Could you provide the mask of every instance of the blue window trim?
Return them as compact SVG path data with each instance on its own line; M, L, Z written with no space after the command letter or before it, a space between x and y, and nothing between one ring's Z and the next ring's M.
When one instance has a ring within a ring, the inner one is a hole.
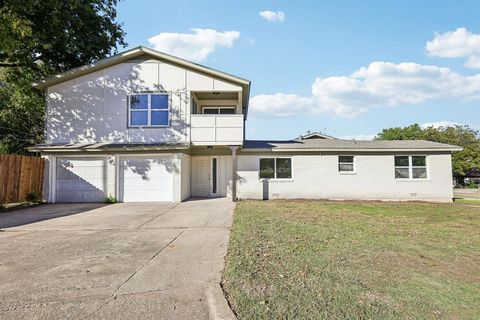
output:
M132 93L127 96L127 128L163 128L170 127L171 123L171 113L170 111L171 99L169 94L165 92L140 92L136 93ZM151 95L163 95L168 97L168 104L166 108L160 109L151 109ZM147 95L147 109L131 109L131 96L137 96L140 95ZM136 112L147 112L147 124L143 125L135 125L131 123L131 111ZM163 125L155 125L151 124L152 116L152 112L167 112L168 115L167 124Z

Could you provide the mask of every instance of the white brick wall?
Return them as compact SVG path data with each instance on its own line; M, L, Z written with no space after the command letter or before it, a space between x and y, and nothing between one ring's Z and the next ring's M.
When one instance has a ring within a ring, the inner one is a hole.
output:
M403 181L394 179L394 154L384 155L355 155L356 174L339 174L338 169L338 155L292 155L293 178L288 180L270 180L266 183L258 178L259 156L254 155L250 156L242 155L238 157L238 197L243 198L263 199L266 192L269 199L282 198L344 199L413 200L443 201L447 202L452 201L453 194L452 187L451 154L445 154L427 155L428 171L428 179Z

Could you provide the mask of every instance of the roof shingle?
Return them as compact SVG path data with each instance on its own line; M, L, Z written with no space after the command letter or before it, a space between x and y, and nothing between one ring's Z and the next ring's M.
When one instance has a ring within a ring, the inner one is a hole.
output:
M290 149L301 150L307 150L311 149L320 150L380 150L431 150L454 151L459 151L463 149L461 147L440 143L422 140L354 140L332 139L307 139L305 140L287 140L281 141L269 140L246 140L244 144L244 148L249 149L261 149L284 150Z

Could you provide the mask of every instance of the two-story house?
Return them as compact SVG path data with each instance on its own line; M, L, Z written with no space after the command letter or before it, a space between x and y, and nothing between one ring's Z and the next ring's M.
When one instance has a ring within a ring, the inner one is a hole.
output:
M46 91L46 143L32 147L31 151L40 152L47 161L44 192L44 198L50 202L102 202L108 195L124 202L147 201L182 201L191 197L221 197L267 199L292 198L415 200L452 201L451 153L460 147L424 141L365 141L343 140L320 134L312 134L288 141L261 141L245 140L245 124L248 114L251 81L143 47L139 47L94 63L53 76L35 84L36 88Z

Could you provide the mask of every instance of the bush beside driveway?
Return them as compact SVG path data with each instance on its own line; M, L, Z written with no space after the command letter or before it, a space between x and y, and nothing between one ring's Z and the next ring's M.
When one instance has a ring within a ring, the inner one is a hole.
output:
M323 319L450 318L474 318L480 314L480 207L451 204L299 201L244 201L237 204L222 285L230 302L240 319L269 318Z

